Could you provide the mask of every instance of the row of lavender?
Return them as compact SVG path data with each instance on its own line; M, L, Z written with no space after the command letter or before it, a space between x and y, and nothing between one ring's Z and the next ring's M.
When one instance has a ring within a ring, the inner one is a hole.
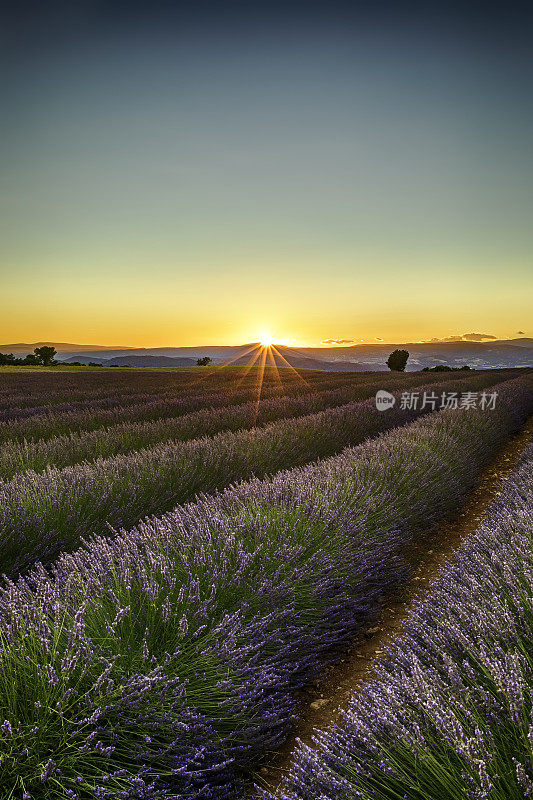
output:
M0 387L0 408L6 399L18 398L21 405L37 404L42 397L52 404L66 400L104 397L118 392L124 397L141 392L153 394L163 391L189 391L195 387L206 387L210 392L233 386L252 386L257 380L259 369L253 366L221 368L217 367L198 370L178 369L167 371L133 369L129 372L113 370L77 370L73 372L55 371L29 371L3 372ZM302 377L292 369L279 370L266 368L263 377L267 384L280 383L280 378L285 385L302 383ZM327 378L340 381L360 377L361 373L328 373L318 370L303 370L304 379L311 385Z
M339 382L338 377L334 380L315 381L311 386L304 382L288 385L277 383L244 388L234 386L213 393L197 386L178 395L172 391L122 397L118 395L102 400L82 402L68 405L62 411L59 407L49 408L43 405L21 410L12 408L0 422L0 441L15 441L46 439L75 432L93 430L126 422L140 422L173 417L199 409L235 405L252 400L299 396L328 391L339 391L348 399L354 399L360 396L364 387L399 386L412 387L427 381L426 374L416 373L397 377L369 375ZM431 379L443 383L457 378L456 374L444 373ZM500 380L515 376L514 371L505 372L503 377L491 370L491 376Z
M533 445L478 531L463 545L456 563L446 569L429 598L410 616L403 634L392 645L375 678L353 698L341 724L318 736L314 748L300 746L287 781L276 796L277 800L329 800L365 798L408 798L412 800L522 800L533 795L533 696L533 622L532 611L533 579Z
M102 398L118 392L124 397L141 392L148 394L171 391L178 393L204 385L210 392L238 384L244 386L253 384L257 377L257 368L233 368L229 367L197 370L178 369L163 372L149 369L133 369L128 372L112 370L77 370L73 372L56 371L46 372L39 371L2 373L2 382L0 386L0 408L6 399L18 398L21 406L36 404L44 397L49 404L76 399ZM322 371L306 371L305 375L308 382L322 381L327 375ZM289 372L284 377L284 383L302 383L296 373ZM279 376L272 370L266 370L265 377L267 383L279 382Z
M296 371L290 368L274 368L267 365L263 368L255 366L239 368L231 367L193 371L184 369L170 372L160 372L144 369L133 369L128 373L112 370L96 371L82 371L74 373L56 372L0 373L0 419L2 412L17 409L23 413L27 409L43 407L56 414L62 404L93 403L121 398L128 403L136 397L150 396L154 399L163 395L180 395L223 392L227 390L247 390L253 393L260 385L267 390L281 388L288 392L355 385L373 378L386 380L390 373L340 373L311 370ZM414 377L417 373L405 373L403 377L408 378ZM501 369L497 371L502 375L512 371ZM514 369L515 375L521 371Z
M339 452L346 447L427 413L431 406L405 410L399 404L383 413L376 409L374 400L343 405L292 419L283 419L260 428L224 431L212 437L160 444L150 448L59 469L50 467L43 473L28 472L0 482L0 570L11 575L18 574L29 568L37 559L48 563L63 551L72 551L84 537L108 532L108 525L130 527L146 515L164 513L178 504L192 500L199 492L211 492L253 475L262 476ZM446 386L458 390L480 388L492 385L495 377L484 373ZM244 409L240 422L253 425L255 409L250 405ZM220 409L204 416L201 421L215 427L220 414ZM287 403L273 406L282 417L287 411ZM234 417L232 411L221 418L230 426Z
M102 372L54 373L33 372L24 376L27 380L21 386L16 381L21 377L14 373L3 373L0 385L0 410L12 405L22 408L42 404L50 405L51 409L62 402L104 399L118 394L126 399L139 394L151 395L196 393L201 389L212 393L234 388L253 389L260 383L269 388L281 385L289 389L303 386L314 387L327 383L333 387L367 378L370 373L339 373L314 370L304 370L300 373L288 368L284 369L252 366L241 369L229 367L195 371L179 370L168 372L134 369L128 373L106 370ZM379 373L382 377L387 373Z
M331 458L263 481L254 480L108 539L97 539L71 555L62 556L48 574L44 569L5 587L0 596L0 720L0 794L7 797L112 800L234 798L242 795L243 781L265 753L283 742L296 709L296 692L322 665L324 652L348 638L375 612L377 596L406 573L398 549L444 514L456 510L464 494L503 441L533 411L532 383L520 378L500 386L496 411L462 410L436 413Z
M62 412L48 410L44 413L29 414L24 418L0 421L0 441L32 439L49 439L54 436L78 431L93 430L125 422L140 422L177 416L202 408L215 408L242 403L252 400L280 397L291 397L335 389L358 392L360 386L381 385L383 379L368 377L354 381L347 381L339 385L337 381L315 382L311 387L303 382L297 385L257 385L252 388L233 387L213 392L207 391L205 387L195 387L194 392L177 395L171 392L146 395L132 398L136 401L131 404L127 398L110 408L99 408L91 404L86 408L72 407ZM419 375L401 377L401 381L409 386L425 379Z
M108 405L126 406L165 398L195 396L200 394L209 395L240 393L249 397L257 396L258 391L266 392L270 397L285 393L295 394L350 385L357 385L373 378L385 380L385 372L379 375L352 373L344 374L324 372L303 376L282 374L268 369L261 371L255 369L242 379L235 376L229 371L229 377L210 380L210 374L203 377L193 376L187 381L183 380L177 384L146 385L138 371L139 380L125 391L120 383L109 381L106 390L70 389L67 394L63 391L36 392L34 396L16 395L8 392L0 402L0 419L4 421L49 413L55 415L77 410L104 408ZM516 373L516 370L500 370L499 373ZM416 373L409 373L406 378L414 377Z
M0 409L0 422L6 424L17 420L23 427L25 418L30 418L26 424L32 424L32 418L39 417L57 418L65 417L70 421L70 415L85 412L96 412L114 409L131 408L133 413L137 412L137 407L156 402L163 404L163 410L165 402L178 399L183 403L189 398L198 403L202 396L209 402L209 398L213 397L215 406L218 398L230 402L234 394L246 400L257 396L259 392L267 396L292 395L349 385L357 386L361 382L367 382L373 378L369 376L358 376L340 381L338 374L331 377L324 373L323 377L309 383L303 379L297 382L293 381L283 383L271 375L260 379L258 375L253 382L247 381L244 386L238 382L214 387L198 379L178 387L160 388L151 391L141 390L142 382L137 391L123 393L119 386L112 385L111 391L95 397L89 392L73 393L57 402L51 402L51 395L40 395L33 404L25 404L15 396L8 396Z
M367 382L291 397L286 396L234 404L239 395L196 396L164 403L166 413L184 411L197 403L202 406L200 410L141 422L128 421L95 430L75 432L29 442L12 440L0 445L0 477L5 480L20 472L44 470L47 466L62 467L154 446L161 442L184 440L213 435L225 430L239 430L262 426L274 421L302 416L370 397L380 388L383 382L369 378ZM418 375L415 380L389 379L386 384L388 391L414 389L421 383L427 381L427 377ZM488 386L498 381L495 374L485 374L471 379L474 385ZM447 384L441 381L434 386ZM153 406L149 413L153 414Z

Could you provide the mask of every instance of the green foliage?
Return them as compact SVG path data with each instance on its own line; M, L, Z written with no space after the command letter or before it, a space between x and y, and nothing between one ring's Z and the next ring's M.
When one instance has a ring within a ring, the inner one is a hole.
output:
M391 353L386 363L390 370L395 371L399 371L403 372L407 363L409 356L409 351L397 349Z
M53 346L42 346L34 349L34 353L38 363L44 366L49 366L53 364L57 352Z
M43 346L34 349L34 353L26 355L25 358L16 358L12 353L6 354L0 353L0 365L5 366L13 365L14 366L36 366L40 365L45 366L51 366L56 364L54 358L57 353L54 347L50 346Z
M443 364L439 364L431 368L429 367L424 367L422 371L425 372L440 372L463 371L469 371L473 368L467 365L460 367L452 367Z
M16 358L12 353L8 354L0 353L0 365L7 366L19 366L34 365L32 366L43 364L35 354L29 354L23 358Z
M206 366L210 364L212 360L210 357L207 356L202 358L197 359L197 365L200 366Z

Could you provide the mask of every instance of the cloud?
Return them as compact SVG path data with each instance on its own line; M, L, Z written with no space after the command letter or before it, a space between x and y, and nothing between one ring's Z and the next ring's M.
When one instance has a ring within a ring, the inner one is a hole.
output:
M526 333L523 331L518 331L517 334L519 335L523 335Z
M375 340L379 341L383 341L383 339L379 337L375 337Z
M339 345L350 344L354 343L354 340L350 339L327 339L321 341L321 344L332 345Z
M476 333L469 333L461 335L454 335L442 338L434 338L425 341L428 343L460 342L465 341L481 342L485 339L496 340L496 336L490 334Z
M479 341L485 339L497 340L496 336L488 334L474 333L470 333L468 334L463 334L463 339L469 341Z

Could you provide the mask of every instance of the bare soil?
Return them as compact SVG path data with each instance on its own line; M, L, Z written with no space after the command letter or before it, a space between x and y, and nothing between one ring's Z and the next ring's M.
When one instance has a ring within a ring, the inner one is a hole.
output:
M276 789L289 768L298 741L311 745L316 731L325 729L340 720L343 709L347 708L350 698L372 675L375 666L392 637L398 634L413 605L427 594L429 587L439 576L445 564L449 562L460 544L476 530L488 506L498 494L503 480L514 468L533 435L533 416L521 429L505 443L492 463L481 475L478 484L468 495L458 515L439 524L435 529L420 537L404 553L412 567L411 577L394 592L384 597L378 620L368 627L354 639L347 650L338 652L338 662L327 668L323 677L301 692L301 703L293 732L281 750L276 753L268 767L263 767L255 777L256 784L272 790Z

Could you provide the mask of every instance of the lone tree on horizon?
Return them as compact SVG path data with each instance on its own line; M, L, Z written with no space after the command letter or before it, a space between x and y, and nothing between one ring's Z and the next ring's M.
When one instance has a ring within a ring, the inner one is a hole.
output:
M42 346L34 349L34 354L37 359L37 363L38 363L44 366L49 366L53 364L57 352L53 346Z
M388 358L386 363L390 370L395 371L404 371L409 357L409 351L397 349L390 354Z
M207 366L210 362L211 364L211 358L207 356L202 358L197 359L197 365L200 366Z

